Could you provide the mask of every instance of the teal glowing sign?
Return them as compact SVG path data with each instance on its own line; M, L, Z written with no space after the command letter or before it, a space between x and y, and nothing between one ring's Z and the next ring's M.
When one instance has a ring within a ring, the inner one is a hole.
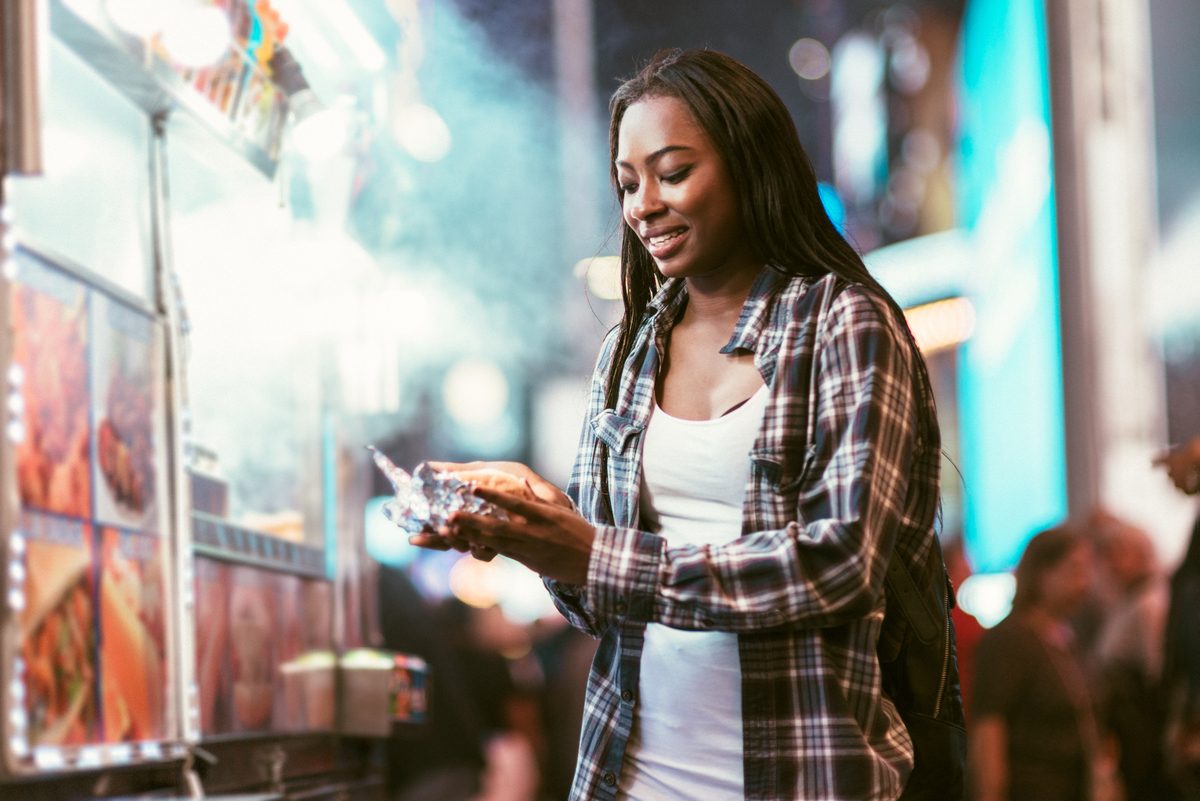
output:
M958 172L960 222L968 234L973 255L967 277L967 292L977 312L974 334L961 351L959 390L967 548L977 570L985 572L1012 569L1031 535L1063 518L1067 512L1056 232L1050 128L1046 22L1042 0L970 0L963 19L959 107L961 135Z

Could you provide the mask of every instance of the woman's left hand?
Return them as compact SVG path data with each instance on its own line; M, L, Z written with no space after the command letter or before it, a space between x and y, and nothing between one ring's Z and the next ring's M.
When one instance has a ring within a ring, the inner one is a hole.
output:
M451 540L464 540L475 546L490 548L523 564L545 577L580 586L586 582L587 570L596 529L575 511L541 500L526 500L507 493L477 487L473 493L507 512L508 519L459 511L452 515L447 526L438 533Z

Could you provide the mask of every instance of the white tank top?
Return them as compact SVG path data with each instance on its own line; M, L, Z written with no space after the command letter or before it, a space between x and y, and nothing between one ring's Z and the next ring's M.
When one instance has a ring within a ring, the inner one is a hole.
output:
M625 801L653 801L682 798L741 801L744 796L740 665L736 633L683 631L652 622L646 626L640 671L639 698L633 733L627 748L618 797ZM750 468L749 454L760 427L769 394L764 386L742 405L719 418L697 421L674 418L655 406L644 436L641 500L642 523L665 537L669 547L719 545L736 539L741 535L743 501Z

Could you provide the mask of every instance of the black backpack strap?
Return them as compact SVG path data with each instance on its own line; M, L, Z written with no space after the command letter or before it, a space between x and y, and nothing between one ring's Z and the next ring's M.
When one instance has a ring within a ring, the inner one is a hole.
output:
M943 607L943 599L940 592L940 582L926 582L924 589L915 581L908 563L897 553L893 553L888 566L885 581L889 603L895 603L916 637L923 643L931 643L940 635L947 610Z

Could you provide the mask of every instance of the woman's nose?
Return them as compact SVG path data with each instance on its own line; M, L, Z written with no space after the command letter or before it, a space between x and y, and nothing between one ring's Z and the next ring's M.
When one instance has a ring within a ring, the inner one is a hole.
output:
M657 189L647 186L642 186L630 199L630 213L636 220L647 220L663 209L663 204Z

